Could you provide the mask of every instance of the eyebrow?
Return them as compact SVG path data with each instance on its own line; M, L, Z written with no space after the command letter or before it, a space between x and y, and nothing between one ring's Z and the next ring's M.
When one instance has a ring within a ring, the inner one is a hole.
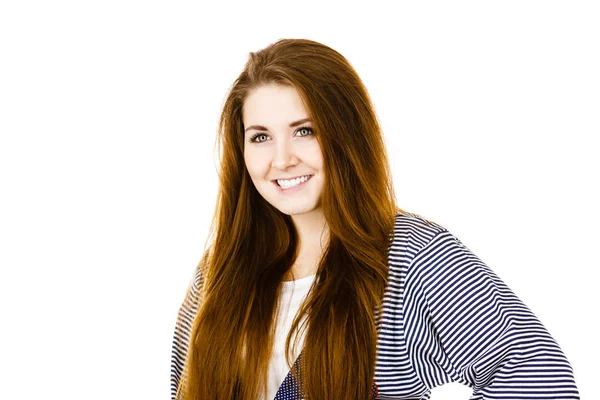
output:
M311 121L311 119L309 118L305 118L291 123L289 125L290 127L294 127L306 122ZM266 127L258 125L253 125L246 128L245 131L246 132L252 129L269 131L268 130Z

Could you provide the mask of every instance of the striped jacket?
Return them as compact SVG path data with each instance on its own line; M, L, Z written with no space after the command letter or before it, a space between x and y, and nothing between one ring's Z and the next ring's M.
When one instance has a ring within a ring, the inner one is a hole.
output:
M558 344L539 320L495 273L445 228L416 214L400 213L396 215L394 231L388 251L389 277L381 309L377 311L377 326L379 330L376 365L373 388L374 397L378 399L429 399L432 388L450 382L459 382L473 389L471 399L579 399L572 368ZM172 349L171 376L171 393L174 400L183 369L193 319L197 311L198 297L202 279L197 268L186 296L177 316ZM298 388L291 372L281 385L275 400L301 399Z

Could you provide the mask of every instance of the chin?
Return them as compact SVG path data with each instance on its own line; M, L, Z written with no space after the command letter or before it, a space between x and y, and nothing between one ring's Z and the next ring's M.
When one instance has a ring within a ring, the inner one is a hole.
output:
M292 216L306 214L315 211L318 207L315 205L307 205L309 206L298 204L299 205L287 204L275 204L271 203L274 207L278 209L281 213Z

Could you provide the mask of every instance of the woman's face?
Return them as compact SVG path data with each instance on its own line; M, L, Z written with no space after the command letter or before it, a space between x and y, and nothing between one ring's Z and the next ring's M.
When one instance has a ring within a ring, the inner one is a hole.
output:
M320 208L320 198L324 182L323 159L320 146L316 138L307 112L295 88L281 85L269 84L254 89L245 100L243 108L244 140L244 156L247 169L255 187L265 200L285 214L290 215L304 214ZM279 185L276 180L281 179L287 180L305 176L310 175L308 181L295 185L298 181L284 182Z

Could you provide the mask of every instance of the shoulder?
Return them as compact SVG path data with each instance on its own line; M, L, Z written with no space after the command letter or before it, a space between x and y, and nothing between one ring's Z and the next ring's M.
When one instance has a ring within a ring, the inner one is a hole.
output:
M397 212L395 217L395 221L396 227L410 227L417 230L429 231L433 233L436 233L447 230L445 227L423 216L416 213L402 212Z
M401 250L407 253L407 255L415 255L432 240L435 236L448 231L445 227L418 214L405 212L398 212L395 217L392 245L392 250L397 251Z
M393 238L389 251L389 263L391 275L406 282L414 280L416 276L431 276L445 273L451 270L455 270L463 265L460 261L465 261L481 263L479 259L456 237L444 226L417 214L404 212L396 214L394 227Z
M445 227L418 214L399 211L395 216L394 226L391 241L388 252L388 259L390 278L393 281L398 281L408 270L417 256L437 237L448 231Z
M472 279L480 279L483 275L492 276L493 272L467 247L451 232L444 226L413 213L396 214L394 237L390 251L390 268L402 282L403 286L407 289L415 285L432 288L436 290L441 289L437 284L451 285L456 281L468 277Z

